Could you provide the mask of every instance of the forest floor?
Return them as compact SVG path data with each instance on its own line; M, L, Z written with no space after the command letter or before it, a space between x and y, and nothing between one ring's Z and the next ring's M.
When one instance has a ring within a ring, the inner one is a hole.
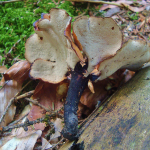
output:
M65 1L63 0L34 0L12 1L4 1L0 1L0 75L0 99L0 118L0 128L0 146L7 150L11 144L13 146L12 150L20 147L24 141L24 143L29 142L28 146L35 149L51 149L55 150L59 149L61 145L67 141L63 138L60 133L63 127L63 106L69 82L65 82L55 85L29 79L30 64L25 60L25 42L34 32L33 23L41 17L41 13L49 13L50 8L57 8L64 9L72 18L72 23L79 17L83 16L110 17L114 19L119 27L123 34L123 42L125 42L129 39L143 39L149 42L150 36L150 1L138 0L129 1L125 0L114 1L110 1L76 0ZM78 114L79 122L79 129L81 125L92 112L95 108L95 105L88 109L89 104L85 105L80 102ZM111 83L109 91L102 95L100 93L103 89L99 91L98 98L102 101L112 94L120 84L120 80L116 83ZM49 106L46 105L49 97L53 100L48 102ZM91 98L97 98L97 95L92 94ZM131 77L135 72L131 72L129 76ZM91 91L87 91L83 94L85 95ZM14 65L15 63L21 61L21 63ZM50 90L54 92L49 95ZM66 89L64 91L60 88ZM63 95L59 93L64 92ZM29 99L33 94L34 96Z

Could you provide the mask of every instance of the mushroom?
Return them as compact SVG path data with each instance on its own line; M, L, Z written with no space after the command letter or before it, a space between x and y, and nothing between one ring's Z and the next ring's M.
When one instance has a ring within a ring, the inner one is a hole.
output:
M75 74L72 75L72 77L64 109L64 116L65 126L62 132L63 136L71 140L75 140L78 136L78 129L77 125L78 121L76 116L76 112L78 108L78 103L81 95L88 82L102 80L108 77L118 70L123 68L132 70L136 70L142 67L142 65L150 60L149 52L150 50L150 45L144 40L129 40L122 45L122 34L114 20L110 18L103 18L91 17L89 18L85 16L76 20L73 25L73 39L70 35L66 28L65 35L70 42L72 47L78 56L80 56L80 51L82 51L84 56L87 58L87 66L83 70L82 63L81 64L80 69L78 68L75 69L74 72L78 72L81 70L80 78L78 77L75 81ZM76 86L78 89L74 90ZM75 91L73 92L70 91Z
M136 69L140 68L142 64L149 61L149 45L143 40L130 40L122 45L123 36L119 28L113 19L109 18L88 17L84 16L79 18L74 22L73 27L73 37L71 34L71 18L64 10L58 9L51 9L49 14L42 14L41 19L34 23L35 31L36 33L29 38L26 43L26 51L25 55L27 60L32 64L30 74L34 79L40 79L47 82L54 83L58 83L65 79L66 79L67 74L71 69L71 80L64 108L64 119L65 125L62 133L64 137L70 140L74 140L78 138L78 120L77 116L78 104L81 96L86 86L93 81L102 80L113 74L116 71L121 68Z
M77 55L78 55L80 59L82 54L83 53L84 58L79 60L82 62L77 64L75 68L73 74L72 72L72 76L68 92L64 109L64 118L65 126L63 130L62 131L63 136L68 139L70 140L74 140L78 137L77 132L78 134L78 121L77 114L78 104L81 96L84 90L87 85L91 80L93 81L98 77L100 76L100 73L97 69L95 72L95 68L99 65L99 63L115 55L118 49L120 49L122 44L122 34L119 28L113 19L109 18L103 18L91 17L89 18L85 16L79 18L74 22L73 27L73 38L71 37L70 30L69 31L66 27L65 35L68 39L69 40L72 47ZM86 64L86 65L83 64L84 60L85 60Z
M97 80L102 80L106 78L111 75L119 69L128 69L134 71L138 70L139 69L144 65L142 64L149 62L150 60L150 44L148 43L144 40L138 40L130 39L125 43L124 43L121 49L117 51L116 55L113 57L102 62L97 70L102 73L101 74Z
M106 18L90 17L84 16L79 18L74 22L73 27L73 31L74 43L78 46L80 50L82 50L88 59L88 66L87 71L88 71L87 75L91 73L94 69L96 65L108 58L111 57L116 54L116 51L121 48L122 44L122 34L120 30L115 21L111 18ZM73 43L73 40L70 42Z
M79 59L75 53L71 48L71 46L67 39L65 38L64 33L65 29L71 24L71 17L64 10L60 9L51 9L49 13L50 14L42 14L40 19L33 24L35 29L35 34L32 35L27 41L25 46L26 50L25 55L26 59L31 63L33 63L31 68L30 75L35 79L40 79L47 82L54 83L58 83L65 79L66 79L66 72L67 74L69 68L74 68L75 64L79 61Z

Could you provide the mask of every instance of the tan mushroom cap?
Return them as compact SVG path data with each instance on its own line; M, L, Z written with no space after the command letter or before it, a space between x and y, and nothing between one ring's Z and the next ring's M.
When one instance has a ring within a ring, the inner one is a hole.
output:
M150 61L150 45L144 40L130 40L124 44L122 48L118 51L117 50L117 54L113 57L104 61L101 63L99 68L98 69L101 73L100 78L99 76L98 80L102 80L106 78L111 75L119 69L123 68L131 70L136 70L142 67L144 63Z
M80 48L82 44L82 49L83 51L86 55L88 59L88 73L91 73L94 69L96 65L108 58L111 57L116 54L116 51L121 48L122 42L122 34L119 28L115 22L112 18L104 18L92 17L88 18L87 16L84 16L79 18L74 22L73 26L73 30L74 34L73 35L76 40L75 41L75 42Z
M63 80L64 79L69 67L74 68L75 65L79 60L75 53L72 49L70 44L64 34L65 29L71 24L71 17L64 10L60 9L51 9L49 14L45 15L46 17L42 19L41 19L37 22L36 23L35 31L36 33L31 36L27 41L25 46L26 50L25 55L26 59L30 62L33 63L30 74L32 77L37 79L41 79L45 81L53 83L57 83Z

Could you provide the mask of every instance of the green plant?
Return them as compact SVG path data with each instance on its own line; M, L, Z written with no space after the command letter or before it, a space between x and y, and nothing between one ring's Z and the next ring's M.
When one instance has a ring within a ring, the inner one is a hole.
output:
M132 20L138 20L138 12L134 13L133 13L130 11L128 11L127 14L131 21Z
M58 4L58 1L55 2L51 0L37 1L39 0L26 0L23 2L24 1L20 2L9 3L4 5L0 5L0 19L1 17L0 26L0 65L4 64L8 67L9 67L14 63L15 59L15 58L20 59L24 59L25 46L24 46L26 41L30 35L34 33L33 23L40 18L42 12L43 13L48 13L51 8L58 8L65 9L70 16L72 17L72 21L74 21L76 16L80 15L84 13L84 15L89 15L89 10L94 12L96 11L97 13L98 9L95 9L94 5L91 4L87 10L89 4L85 3L76 3L74 6L72 2L66 1L60 1ZM101 16L101 13L96 14ZM10 55L7 54L10 52Z

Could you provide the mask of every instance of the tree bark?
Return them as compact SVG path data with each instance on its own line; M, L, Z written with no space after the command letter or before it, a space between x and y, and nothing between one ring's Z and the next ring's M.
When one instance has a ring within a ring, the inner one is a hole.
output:
M150 145L150 126L149 128L150 120L150 93L149 95L150 87L150 67L142 69L127 83L114 93L114 95L107 100L96 112L90 119L81 129L83 132L79 137L77 144L84 142L84 150L93 149L105 150L110 149L122 149L126 150L131 149L149 149ZM59 149L63 150L63 148L68 147L75 144L75 142L70 144L68 142Z

